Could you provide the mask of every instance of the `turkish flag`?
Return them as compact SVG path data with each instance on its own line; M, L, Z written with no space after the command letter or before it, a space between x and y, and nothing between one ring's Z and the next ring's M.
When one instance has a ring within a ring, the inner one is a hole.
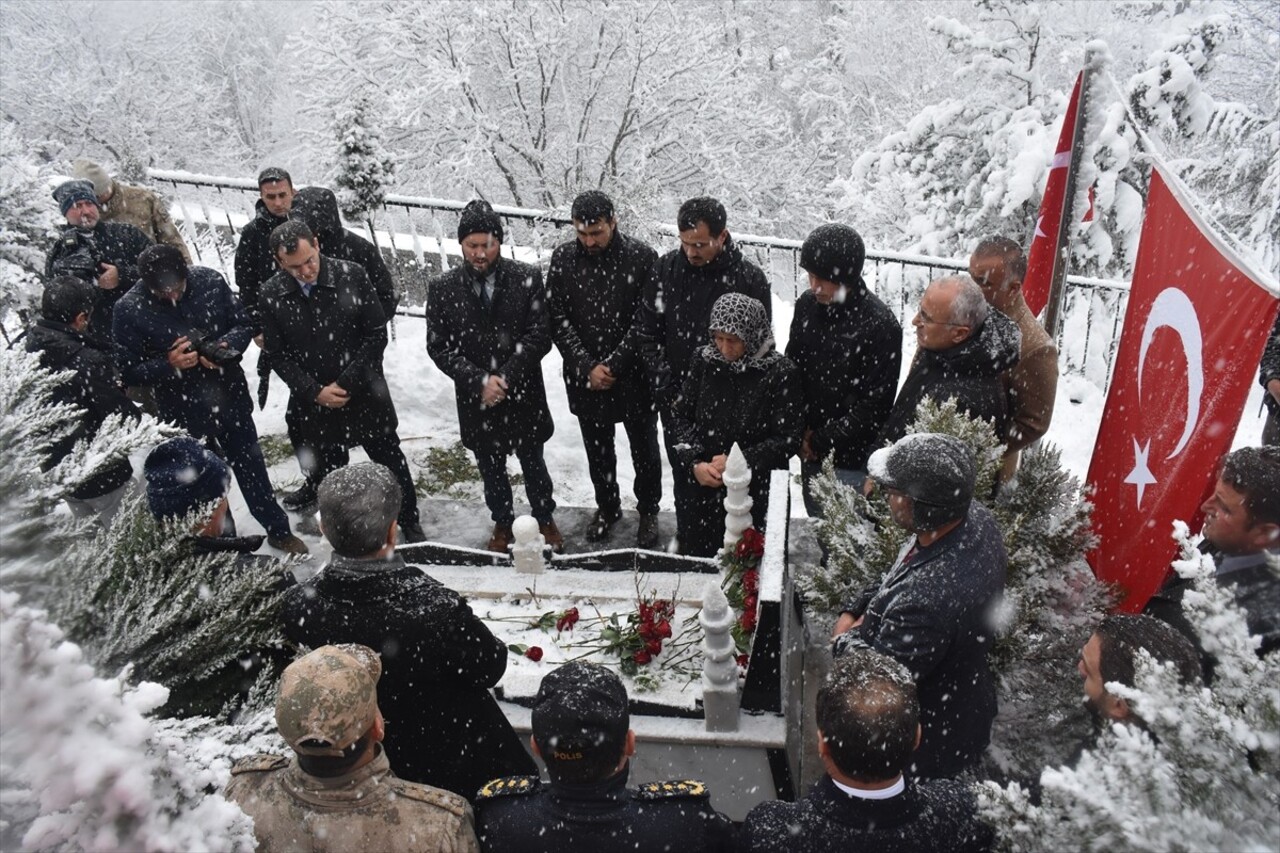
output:
M1083 72L1077 78L1071 95L1038 214L1022 288L1025 299L1032 313L1039 316L1048 301L1052 278L1054 258L1059 249L1057 243L1064 206L1068 168L1071 161ZM1092 218L1092 187L1090 193L1090 208L1085 217Z
M1275 283L1215 236L1174 181L1166 180L1157 165L1153 173L1119 349L1088 476L1094 507L1093 524L1101 542L1087 557L1098 578L1120 587L1122 611L1138 612L1167 576L1175 550L1171 522L1181 518L1197 530L1202 520L1199 507L1214 490L1218 461L1230 448L1278 307Z

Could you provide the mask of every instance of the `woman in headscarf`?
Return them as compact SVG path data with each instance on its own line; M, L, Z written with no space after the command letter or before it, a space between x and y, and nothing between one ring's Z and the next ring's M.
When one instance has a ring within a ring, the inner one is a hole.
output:
M753 524L762 531L767 508L770 470L787 468L788 460L798 449L803 429L803 398L799 375L794 363L775 349L768 317L761 301L732 291L717 299L709 316L711 343L698 350L673 411L679 459L700 486L678 519L681 554L712 557L723 543L725 524L723 474L731 447L738 442L752 472L751 488Z

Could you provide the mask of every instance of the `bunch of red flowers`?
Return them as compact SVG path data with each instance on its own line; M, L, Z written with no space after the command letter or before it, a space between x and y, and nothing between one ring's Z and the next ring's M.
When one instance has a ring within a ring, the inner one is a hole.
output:
M746 528L733 550L722 551L721 562L724 572L724 589L731 606L741 612L731 632L740 653L738 663L742 664L750 645L750 638L756 628L757 620L759 585L759 567L764 551L764 536L754 528Z
M634 674L640 666L648 665L663 650L663 641L672 637L671 621L675 613L675 603L666 599L647 599L641 596L638 601L636 610L627 615L625 625L615 613L601 631L601 638L604 642L603 651L607 654L615 654L620 658L622 671L627 674Z

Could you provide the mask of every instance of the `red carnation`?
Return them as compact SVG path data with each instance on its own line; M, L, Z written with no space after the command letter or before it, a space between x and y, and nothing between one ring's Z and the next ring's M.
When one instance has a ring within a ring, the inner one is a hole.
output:
M757 621L756 614L754 609L749 609L744 611L742 615L738 618L738 623L743 632L749 634L755 631Z
M743 573L741 582L744 594L752 594L758 591L759 572L755 569L750 569Z
M743 602L743 607L744 611L748 611L754 614L757 609L758 599L757 595L754 593L744 595Z
M735 555L739 557L759 557L763 556L764 538L755 528L747 528L743 533L735 549Z
M544 653L540 646L530 646L525 653L525 657L535 662L540 661L543 657Z
M739 667L746 669L749 663L749 655L745 653L740 654L736 657L736 661Z
M638 608L640 621L644 624L651 624L654 620L654 611L653 607L646 603L641 601Z
M672 635L672 630L669 621L664 619L655 626L655 630L656 636L663 639L670 638Z
M632 659L637 665L645 665L651 662L652 656L650 652L646 649L641 649L633 654Z
M557 631L561 631L572 630L575 624L579 621L580 616L578 608L574 607L562 612L556 622L556 627Z
M653 623L643 623L638 627L638 632L642 639L646 641L659 638L658 627Z
M661 639L648 639L645 644L645 650L651 654L655 655L661 652L662 646Z
M653 612L658 616L662 616L669 617L674 615L675 609L673 604L670 600L658 599L653 602Z

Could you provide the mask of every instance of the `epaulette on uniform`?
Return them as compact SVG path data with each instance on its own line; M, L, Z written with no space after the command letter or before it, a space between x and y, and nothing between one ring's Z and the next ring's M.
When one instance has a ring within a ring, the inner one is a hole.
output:
M396 779L392 787L397 795L417 801L428 803L450 812L456 816L461 816L465 813L468 806L467 801L463 797L448 791L403 780Z
M638 787L634 792L634 798L638 800L649 801L686 797L700 797L709 795L706 786L699 780L672 780L646 783Z
M539 777L534 775L525 775L499 778L491 781L482 787L476 796L478 800L491 799L507 796L526 795L537 791L539 787Z
M283 756L272 754L259 754L239 760L231 769L231 775L238 775L253 772L265 772L277 770L288 766L290 760Z

